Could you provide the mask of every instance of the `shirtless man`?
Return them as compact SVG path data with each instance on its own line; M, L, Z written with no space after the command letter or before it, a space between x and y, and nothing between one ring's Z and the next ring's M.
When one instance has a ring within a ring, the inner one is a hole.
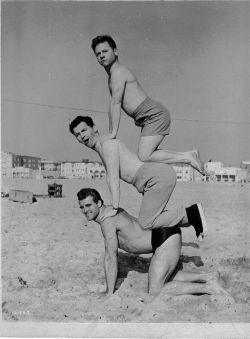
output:
M182 227L187 227L191 225L195 228L197 237L200 239L206 235L207 229L204 213L201 205L197 203L186 208L182 207L175 210L168 210L166 206L176 184L176 175L172 167L164 163L142 162L135 153L128 149L124 143L117 139L103 140L100 136L94 125L92 118L85 116L77 116L70 124L69 128L71 133L76 137L79 142L92 149L98 153L102 161L107 173L107 180L112 199L112 208L106 209L102 216L103 218L115 215L118 211L120 200L120 179L135 186L139 193L143 194L138 220L140 226L144 229L148 229L164 227L175 227L177 224Z
M104 268L107 286L107 294L109 295L114 293L118 270L118 248L130 253L138 254L153 253L148 272L148 293L153 297L157 296L163 288L164 293L172 295L193 294L201 293L204 294L228 294L218 283L219 276L211 273L199 272L186 272L180 271L176 272L176 268L180 257L181 249L181 232L179 227L171 228L154 229L151 231L142 230L136 219L120 207L114 217L103 218L107 214L106 210L112 209L112 206L104 205L103 201L99 193L94 189L88 188L84 188L77 193L80 208L88 221L96 221L100 226L104 238L105 248Z
M103 136L103 138L108 139L116 138L119 126L121 113L121 107L126 114L133 118L137 126L141 127L141 136L138 149L138 156L141 161L154 162L161 162L169 164L178 163L185 163L190 165L202 174L205 173L197 150L186 152L176 152L157 149L167 134L169 134L171 121L169 111L161 104L150 99L142 88L132 72L126 67L119 62L115 41L109 35L96 36L92 41L92 48L100 65L104 67L108 75L108 84L111 96L109 115L109 135Z

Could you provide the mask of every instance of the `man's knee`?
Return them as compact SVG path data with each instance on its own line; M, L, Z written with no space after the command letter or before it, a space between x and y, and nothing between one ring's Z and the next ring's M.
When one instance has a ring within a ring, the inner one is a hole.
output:
M150 267L149 272L149 279L148 292L151 294L159 293L161 289L162 289L164 285L171 277L175 271L176 269L176 261L172 260L168 260L163 254L161 248L157 249L153 257L154 257L154 263L152 267ZM165 257L164 259L163 261L163 257Z
M152 230L154 226L154 221L147 219L143 218L143 219L139 217L138 222L140 226L143 230Z
M147 150L139 150L138 152L138 156L141 161L146 162L150 162L151 160L151 158L152 152L150 152Z

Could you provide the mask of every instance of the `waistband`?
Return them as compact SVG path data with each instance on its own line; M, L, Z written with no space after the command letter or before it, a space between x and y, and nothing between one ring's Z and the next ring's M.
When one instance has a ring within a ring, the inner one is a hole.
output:
M132 185L136 187L137 187L137 183L139 176L140 178L140 174L144 169L145 166L146 168L148 164L147 163L143 163L137 170L132 181Z
M145 109L147 109L155 106L155 103L151 98L147 97L141 102L141 105L140 103L138 107L134 110L133 115L135 117L141 113L144 113Z

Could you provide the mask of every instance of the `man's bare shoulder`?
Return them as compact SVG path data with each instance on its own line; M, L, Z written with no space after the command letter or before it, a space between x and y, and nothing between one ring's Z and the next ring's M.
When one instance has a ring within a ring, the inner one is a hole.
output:
M115 80L115 79L122 78L125 80L131 79L132 76L134 79L134 76L131 70L127 67L121 64L118 64L113 70L111 74L111 78Z
M108 217L102 221L102 225L105 227L114 228L117 230L119 230L123 224L124 223L133 222L137 222L137 220L134 216L130 215L127 211L120 207L116 215L111 217ZM110 206L111 208L113 207L111 206Z
M110 149L118 147L121 145L125 144L124 143L118 139L107 139L109 140L104 140L102 144L102 147L108 149Z
M110 233L116 231L119 217L120 216L116 215L115 216L104 218L106 219L102 220L100 224L102 229L104 233ZM112 206L109 207L112 208Z

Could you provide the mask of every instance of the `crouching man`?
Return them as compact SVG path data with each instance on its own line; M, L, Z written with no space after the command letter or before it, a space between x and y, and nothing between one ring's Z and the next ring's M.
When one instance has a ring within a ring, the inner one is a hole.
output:
M201 272L200 273L179 271L176 274L176 268L180 257L181 249L181 231L179 227L168 227L149 230L143 230L139 225L136 219L121 208L119 208L117 214L111 217L104 217L112 206L105 205L99 193L94 189L88 188L84 188L77 193L80 208L88 221L93 220L99 224L104 238L105 250L104 268L107 286L107 294L110 295L114 293L118 270L118 248L122 249L129 253L140 254L153 253L150 264L148 274L148 292L151 297L156 297L163 288L165 293L176 296L186 294L220 294L229 295L219 284L218 274Z

